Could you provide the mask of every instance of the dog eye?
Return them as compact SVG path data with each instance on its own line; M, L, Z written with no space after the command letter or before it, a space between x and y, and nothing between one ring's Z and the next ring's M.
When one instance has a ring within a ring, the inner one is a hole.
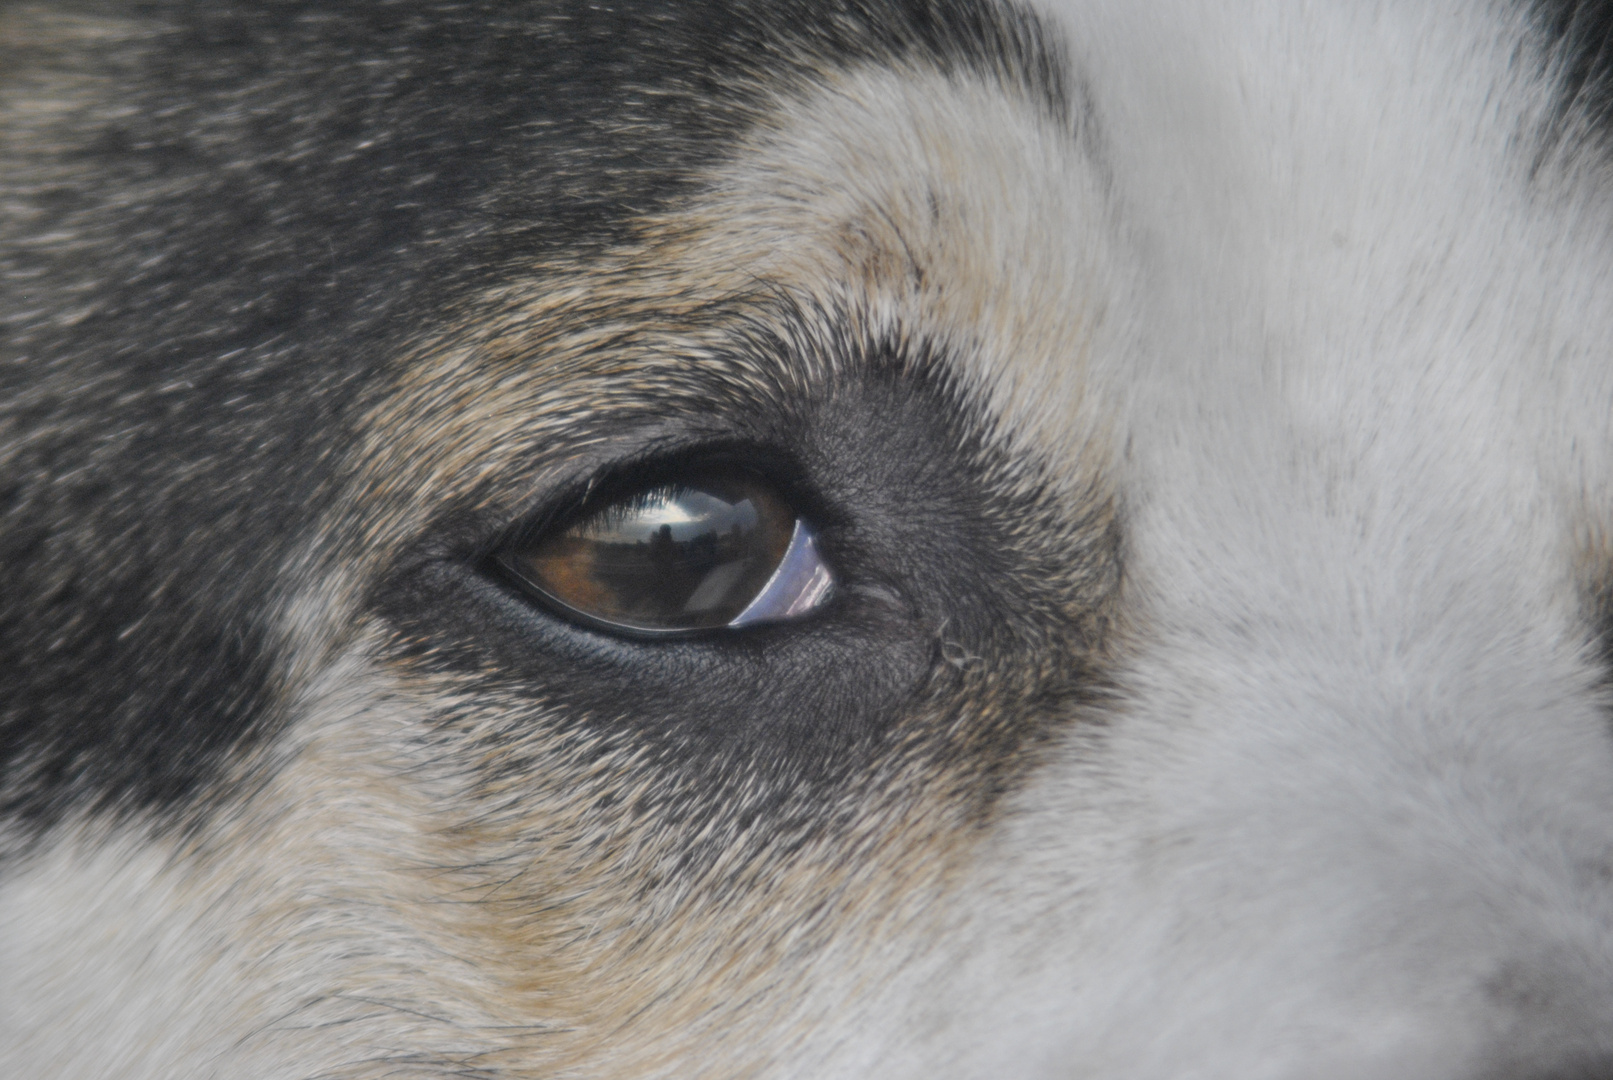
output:
M695 631L791 619L817 609L826 599L834 580L817 551L813 530L767 485L746 475L725 475L648 487L517 543L499 559L522 584L562 612L608 629L655 634Z

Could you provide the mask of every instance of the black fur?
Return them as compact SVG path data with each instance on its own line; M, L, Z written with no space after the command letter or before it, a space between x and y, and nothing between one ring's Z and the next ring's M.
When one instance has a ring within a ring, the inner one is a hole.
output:
M1537 0L1536 19L1546 39L1551 60L1559 74L1558 130L1567 121L1587 123L1606 140L1613 120L1613 4L1606 0Z

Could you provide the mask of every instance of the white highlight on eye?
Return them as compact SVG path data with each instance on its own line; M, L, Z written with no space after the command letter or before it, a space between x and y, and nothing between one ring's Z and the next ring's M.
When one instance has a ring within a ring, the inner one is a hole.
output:
M742 499L731 504L704 491L665 487L608 508L594 520L582 525L583 531L592 538L610 542L632 542L637 539L647 513L653 516L656 527L667 525L672 527L672 539L682 541L709 530L712 516L721 516L742 510L753 523L758 513L749 499Z
M813 610L824 601L833 585L832 576L816 550L814 535L805 522L797 518L786 553L762 590L728 625L734 627L792 618Z
M719 565L708 574L683 607L683 613L701 613L714 608L721 603L747 568L747 564L741 560Z

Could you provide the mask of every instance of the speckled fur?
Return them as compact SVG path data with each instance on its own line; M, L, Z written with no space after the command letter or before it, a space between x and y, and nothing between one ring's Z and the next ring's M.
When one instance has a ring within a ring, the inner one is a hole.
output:
M0 7L0 823L0 1073L47 1077L373 1078L998 1077L1542 1080L1613 1073L1613 739L1607 725L1613 341L1601 14L1590 6L1051 0L1032 9L943 2L727 4L196 5ZM515 590L491 558L515 534L642 470L721 458L758 469L814 521L838 586L828 607L803 621L673 642L621 638L567 623Z

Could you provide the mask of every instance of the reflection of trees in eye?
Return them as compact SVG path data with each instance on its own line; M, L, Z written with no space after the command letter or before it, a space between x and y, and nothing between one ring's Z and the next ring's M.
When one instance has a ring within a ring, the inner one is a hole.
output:
M742 525L735 521L724 534L713 529L682 540L674 538L671 525L663 524L645 540L626 542L593 542L592 551L594 557L619 567L638 562L664 572L676 572L680 570L702 572L715 565L749 558L752 554L747 533Z
M661 570L669 568L678 560L677 543L673 540L671 526L663 523L649 541L649 562Z

